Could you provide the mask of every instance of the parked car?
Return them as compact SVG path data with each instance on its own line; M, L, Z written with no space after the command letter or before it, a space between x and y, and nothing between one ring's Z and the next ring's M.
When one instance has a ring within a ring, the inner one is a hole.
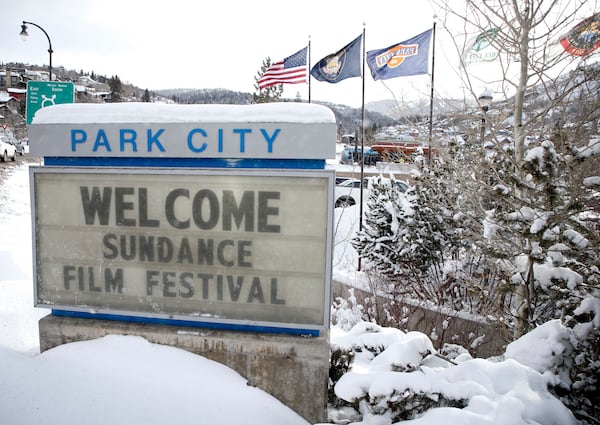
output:
M7 162L9 158L13 161L16 161L17 151L16 146L8 141L7 137L3 135L0 135L0 161Z
M25 145L22 140L13 139L8 141L15 146L16 150L19 155L23 155L25 153L26 149Z
M356 162L360 162L362 149L359 147L346 146L341 154L340 162L343 164L352 164ZM373 165L377 163L380 159L380 154L369 147L365 147L364 162L365 165Z
M335 186L334 205L336 208L341 207L343 208L355 205L360 201L360 179L349 179ZM363 203L368 199L369 181L368 177L363 180ZM405 192L409 187L407 183L397 180L396 179L395 183L401 192Z
M349 177L336 176L336 179L335 184L338 185L350 179Z

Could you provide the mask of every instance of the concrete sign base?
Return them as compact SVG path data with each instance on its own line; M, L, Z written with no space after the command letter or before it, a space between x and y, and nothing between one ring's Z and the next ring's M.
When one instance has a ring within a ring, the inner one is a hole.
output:
M233 369L248 380L248 384L262 389L275 397L311 423L326 422L329 347L329 332L322 332L322 336L309 338L289 335L226 331L198 328L133 323L113 321L64 317L49 315L39 320L40 348L42 352L65 343L95 339L110 334L135 335L143 337L151 342L176 347L205 357L223 364Z

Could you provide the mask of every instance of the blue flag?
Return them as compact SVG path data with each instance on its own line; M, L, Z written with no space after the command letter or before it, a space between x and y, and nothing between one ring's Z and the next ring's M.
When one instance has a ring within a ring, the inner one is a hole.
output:
M361 51L362 33L360 36L344 47L335 53L329 55L320 60L311 70L311 75L318 80L331 83L337 83L347 78L357 77L361 77Z
M410 39L379 50L375 50L367 52L367 62L374 80L383 80L397 77L427 74L428 70L429 48L432 34L432 30L430 29Z

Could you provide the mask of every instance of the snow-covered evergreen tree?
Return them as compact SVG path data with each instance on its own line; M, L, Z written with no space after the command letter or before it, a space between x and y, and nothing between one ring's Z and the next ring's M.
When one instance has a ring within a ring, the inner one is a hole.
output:
M405 297L460 309L471 309L472 300L467 300L469 291L463 267L465 262L474 262L472 254L462 255L470 250L469 240L465 238L464 220L467 216L456 209L457 202L461 195L459 188L451 184L452 164L441 159L428 167L424 168L420 176L416 177L412 188L406 193L397 190L392 179L389 184L379 179L373 185L366 210L363 230L356 235L353 244L369 268L388 277L390 284L390 294L397 298Z
M515 299L514 315L526 319L521 333L550 319L561 317L569 299L583 297L591 279L596 280L593 269L598 263L597 244L593 243L594 229L586 225L586 215L591 205L594 192L585 188L580 170L586 168L584 158L575 151L571 154L564 155L556 152L554 145L550 140L545 140L538 145L529 147L520 171L510 176L523 175L523 180L513 182L499 181L492 187L494 207L488 210L485 218L486 234L479 244L490 259L503 260L502 265L512 269L512 291L516 293L516 287L521 286L526 288L524 300ZM581 259L593 268L587 268L584 276L571 266L583 271Z
M399 190L395 189L393 180L379 176L371 181L366 210L364 214L363 227L362 231L358 232L352 244L366 262L365 266L377 272L390 276L396 276L400 273L397 266L399 259L398 240L397 242L399 220L398 216L404 213L399 203L400 194Z

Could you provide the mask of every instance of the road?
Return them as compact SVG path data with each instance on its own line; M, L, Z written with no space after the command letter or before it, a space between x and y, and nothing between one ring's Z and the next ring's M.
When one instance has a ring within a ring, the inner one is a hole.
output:
M33 156L27 153L23 155L17 155L16 161L12 162L9 158L8 162L0 162L0 181L3 181L6 176L11 169L12 168L17 167L23 164L27 163L36 165L37 164L41 164L42 160L40 156Z

